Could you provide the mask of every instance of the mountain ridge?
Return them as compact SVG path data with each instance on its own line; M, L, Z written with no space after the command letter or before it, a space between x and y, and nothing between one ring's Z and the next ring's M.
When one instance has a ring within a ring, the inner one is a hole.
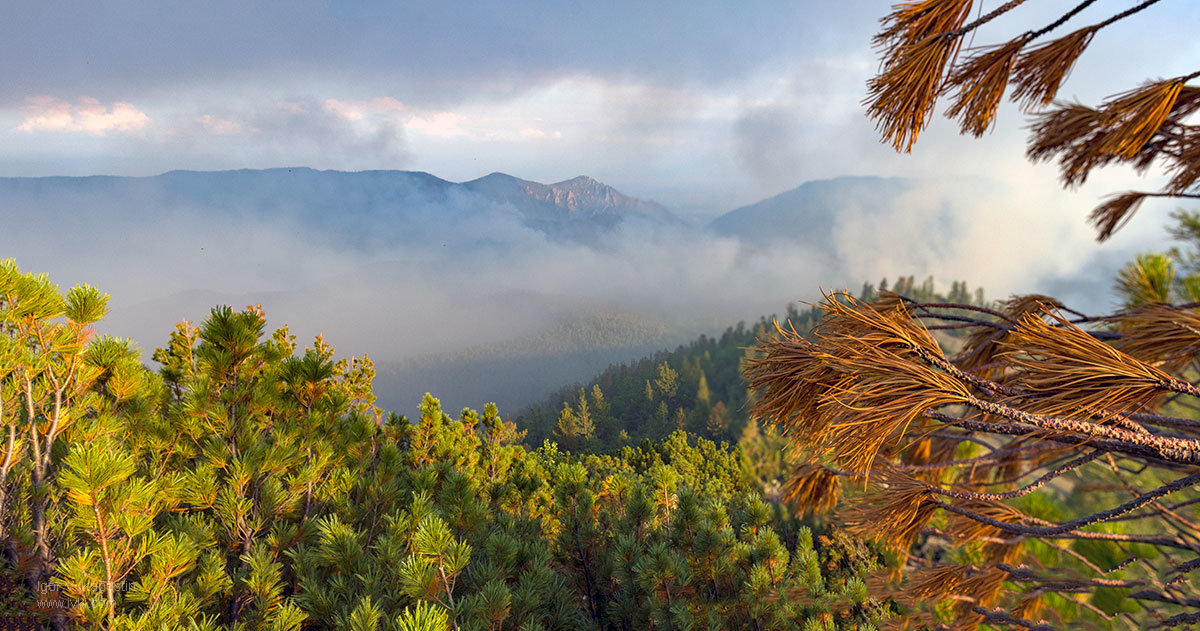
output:
M840 176L834 178L806 181L796 187L729 211L713 219L708 225L709 230L725 236L736 236L754 245L767 245L801 237L806 241L829 240L837 226L837 215L860 210L871 211L880 207L888 200L893 200L921 185L920 180L910 178L871 176Z
M307 221L320 230L336 232L350 231L360 237L374 234L385 220L409 222L454 216L495 215L497 211L513 211L522 223L553 238L591 243L627 219L675 222L674 216L661 204L627 195L588 176L579 176L549 185L498 172L472 180L453 182L424 171L390 170L341 171L296 167L278 167L266 169L239 169L212 171L173 170L150 176L60 176L0 178L0 202L45 212L67 205L74 196L83 197L88 205L121 207L135 213L139 206L165 208L177 207L198 208L217 213L241 212L270 219L280 217Z

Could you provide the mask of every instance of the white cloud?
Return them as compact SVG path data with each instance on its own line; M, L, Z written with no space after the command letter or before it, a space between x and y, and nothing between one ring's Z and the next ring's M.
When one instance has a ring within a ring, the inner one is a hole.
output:
M445 138L450 137L466 136L469 132L462 126L468 120L461 115L451 112L433 112L433 113L411 116L404 125L406 129L412 130L426 135Z
M24 121L16 128L20 131L27 132L47 131L52 132L82 132L97 136L105 136L113 132L129 133L142 131L150 120L149 116L129 103L118 100L108 108L97 99L90 97L81 97L76 105L50 96L33 97L26 108Z
M203 128L212 133L224 135L237 133L243 130L242 125L237 121L225 118L218 117L208 114L204 114L194 120Z
M393 97L377 97L366 101L342 100L331 98L327 99L322 103L325 109L338 115L347 120L362 120L369 117L384 116L394 117L399 112L403 112L408 109L403 103Z
M365 116L365 112L355 104L335 99L326 99L323 104L326 110L334 113L346 120L362 120Z

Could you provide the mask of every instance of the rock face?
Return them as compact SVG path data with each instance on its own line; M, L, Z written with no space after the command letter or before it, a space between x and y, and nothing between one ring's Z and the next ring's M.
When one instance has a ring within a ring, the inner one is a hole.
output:
M670 213L662 206L656 203L627 196L613 188L584 175L553 184L546 184L525 180L501 173L493 173L485 177L463 183L459 186L493 201L510 205L533 227L552 235L568 236L577 238L594 229L611 229L628 217L663 221L672 219Z
M656 203L627 196L613 188L590 177L581 175L574 178L546 186L544 200L557 206L566 208L573 213L592 215L620 213L630 213L656 217L665 217L669 214L664 207Z
M497 173L464 183L454 183L420 171L319 171L307 168L279 168L275 169L203 172L174 171L151 177L78 177L0 178L0 205L23 212L54 214L85 203L92 213L119 209L123 217L145 212L150 218L158 210L188 208L219 219L222 214L250 215L270 220L279 219L351 241L420 231L422 223L515 214L525 226L544 232L549 238L588 242L594 240L626 219L673 221L672 215L658 203L631 197L589 177L581 176L554 184L544 184Z

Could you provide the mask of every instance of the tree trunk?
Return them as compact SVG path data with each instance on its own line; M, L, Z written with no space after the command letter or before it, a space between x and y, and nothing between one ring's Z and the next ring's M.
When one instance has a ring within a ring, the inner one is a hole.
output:
M111 627L115 614L114 585L112 566L112 561L108 545L108 534L95 497L93 495L92 502L93 511L97 522L97 537L101 545L104 563L106 596L108 608L108 625Z

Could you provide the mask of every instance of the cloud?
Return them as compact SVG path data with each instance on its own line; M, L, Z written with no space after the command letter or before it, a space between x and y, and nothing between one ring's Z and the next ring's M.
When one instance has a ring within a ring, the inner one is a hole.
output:
M412 158L407 146L404 126L391 112L402 105L384 99L359 103L332 99L292 98L249 105L242 109L208 112L178 124L172 132L152 139L162 151L203 153L219 151L229 155L239 155L251 165L303 164L323 168L360 169L402 167Z
M409 109L404 104L393 97L377 97L366 101L327 99L322 103L326 109L348 120L363 120L369 116L394 115Z
M349 120L313 99L296 99L279 103L276 107L259 110L250 115L247 125L256 141L268 143L270 153L275 154L277 163L285 163L291 155L318 155L335 164L357 163L393 167L407 163L410 157L406 147L404 128L390 120L373 118L357 120Z
M110 107L106 107L97 99L90 97L81 97L76 105L53 97L41 96L32 98L24 110L24 120L16 129L23 132L81 132L97 136L105 136L113 132L122 133L142 132L150 120L149 116L131 104L123 101L114 102Z
M236 121L217 117L210 114L204 114L194 119L200 126L211 133L223 135L239 133L242 131L242 125Z
M799 142L800 129L793 113L786 108L774 105L759 105L744 112L733 125L733 143L739 165L758 181L773 188L781 188L795 179L795 167L802 159L803 144Z
M64 85L96 93L104 89L154 90L247 81L310 88L313 80L339 80L390 86L416 97L412 103L424 107L444 107L483 92L512 95L560 78L583 73L612 78L635 76L668 83L721 82L742 76L765 59L798 57L815 42L839 41L824 35L826 28L844 33L857 5L869 6L868 0L838 5L837 10L780 0L739 7L719 0L652 3L624 0L596 5L563 5L525 0L495 4L440 2L397 3L374 0L344 4L314 0L246 2L212 0L203 11L178 11L127 0L116 0L100 8L85 2L45 3L14 12L0 27L0 52L13 71L0 86L0 100L31 93L60 93ZM88 50L88 64L68 51ZM846 37L845 46L867 41Z
M462 126L468 122L465 116L451 112L433 112L411 116L404 124L405 128L427 135L443 138L468 136L468 130Z

